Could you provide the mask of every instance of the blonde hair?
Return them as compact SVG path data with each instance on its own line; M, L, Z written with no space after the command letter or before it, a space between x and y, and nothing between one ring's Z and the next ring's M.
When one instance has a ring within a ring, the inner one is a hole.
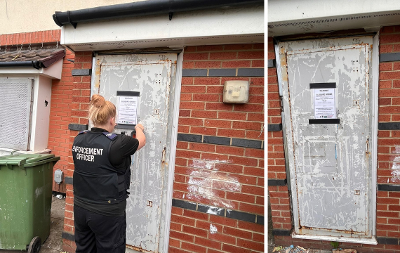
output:
M106 124L109 119L116 116L116 109L115 105L111 102L110 101L106 101L103 96L96 94L92 96L89 109L89 118L95 126L98 125L102 125Z

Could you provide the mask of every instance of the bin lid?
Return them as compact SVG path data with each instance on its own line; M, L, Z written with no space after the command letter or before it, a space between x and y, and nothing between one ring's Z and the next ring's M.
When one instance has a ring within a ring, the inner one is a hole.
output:
M15 155L9 155L0 157L0 165L11 165L20 166L24 165L24 167L31 167L35 166L49 162L57 161L61 158L59 157L55 157L55 155L53 154L19 154Z

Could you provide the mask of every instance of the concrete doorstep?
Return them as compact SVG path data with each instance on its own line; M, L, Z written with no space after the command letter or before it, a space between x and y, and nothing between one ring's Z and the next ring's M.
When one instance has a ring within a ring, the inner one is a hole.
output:
M50 235L41 247L40 253L58 253L62 252L62 235L64 218L65 204L65 198L59 199L54 196L52 196L51 219L50 231ZM1 250L0 250L0 253L10 253L27 252L25 251Z

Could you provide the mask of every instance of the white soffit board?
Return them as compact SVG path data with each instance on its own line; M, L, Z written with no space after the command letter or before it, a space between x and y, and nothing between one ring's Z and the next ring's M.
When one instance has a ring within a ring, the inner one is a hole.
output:
M32 67L4 67L0 68L0 74L38 74L42 76L45 76L52 79L61 79L63 58L62 60L61 58L60 60L53 64L47 68L44 68L36 69Z
M168 20L168 14L142 17L121 19L83 23L78 23L76 30L70 25L66 25L62 27L61 40L61 44L65 45L76 51L115 49L129 49L138 48L161 47L179 48L189 45L199 45L233 43L264 43L264 10L263 6L254 6L252 7L247 7L223 9L215 9L204 11L198 11L174 13L172 20Z
M341 30L363 28L367 30L377 30L382 26L400 24L400 1L394 0L354 0L350 1L346 0L329 1L313 0L299 0L295 1L281 0L270 0L268 3L268 30L269 36L279 36L295 34ZM282 10L285 10L283 15Z

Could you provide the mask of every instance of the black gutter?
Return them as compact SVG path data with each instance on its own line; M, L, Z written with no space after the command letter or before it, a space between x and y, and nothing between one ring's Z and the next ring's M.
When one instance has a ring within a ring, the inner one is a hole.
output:
M117 18L142 16L158 14L168 14L170 21L172 18L172 13L177 12L207 9L211 9L219 7L229 7L241 5L245 5L264 4L264 0L172 0L148 0L146 1L142 1L123 4L96 7L72 11L60 12L56 12L53 15L54 22L60 27L66 24L71 24L76 28L77 23L84 22Z
M36 69L39 69L44 67L42 62L38 61L17 61L13 62L0 62L0 68L3 67L32 67Z

